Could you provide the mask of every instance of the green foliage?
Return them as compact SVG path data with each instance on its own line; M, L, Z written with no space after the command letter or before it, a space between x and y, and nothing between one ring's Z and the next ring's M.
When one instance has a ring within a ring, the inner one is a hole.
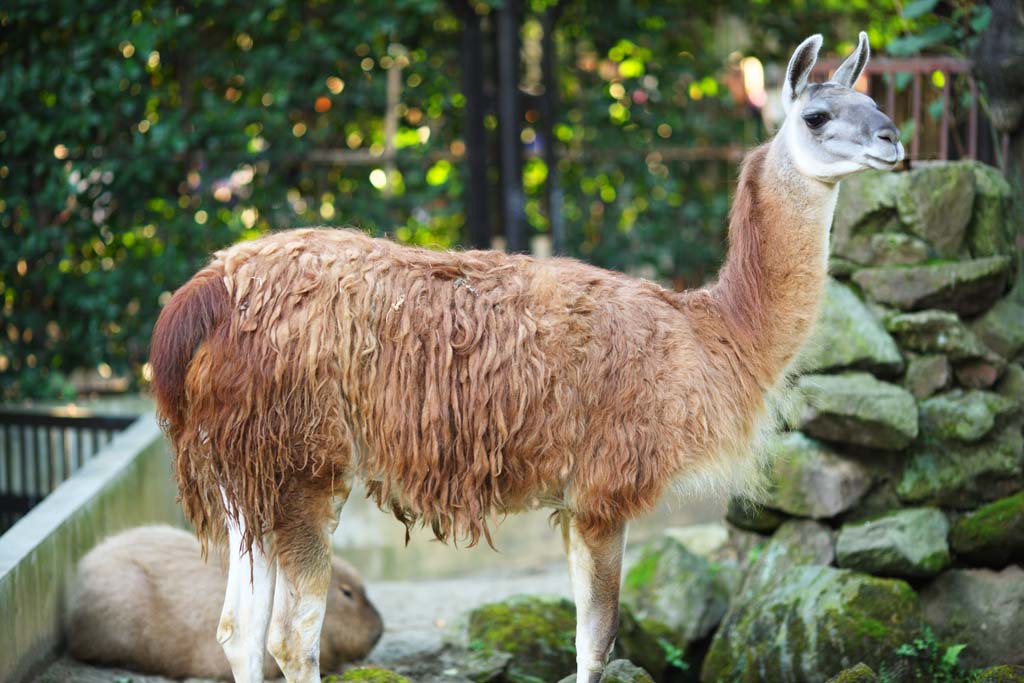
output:
M68 396L73 390L67 376L81 367L115 375L143 376L151 329L162 302L218 248L276 229L319 223L354 226L432 248L458 246L464 234L463 94L460 90L459 20L442 0L372 1L267 0L176 4L149 0L12 0L0 8L0 301L0 399ZM921 15L905 26L892 1L830 0L812 4L773 0L715 3L663 2L601 3L561 0L555 43L560 109L554 132L560 159L557 170L545 167L535 105L526 100L523 124L525 212L533 234L551 231L544 184L554 178L560 186L569 253L597 264L661 279L677 286L699 284L715 271L723 253L725 221L736 171L735 154L709 162L692 149L745 148L765 138L757 120L735 97L736 52L782 61L805 35L822 30L831 49L849 50L858 28L867 27L875 45L884 45L909 27L938 25L917 1L904 11ZM531 0L522 24L524 90L539 92L540 16L555 0ZM394 159L386 155L384 114L389 76L402 69ZM473 3L489 32L498 0ZM977 30L980 8L956 17L957 25ZM361 159L337 164L324 150L345 150ZM743 31L723 30L738 20Z
M959 655L967 645L961 644L945 645L938 642L931 628L925 627L920 637L916 638L911 642L901 644L895 651L899 658L898 662L892 669L883 667L880 672L880 680L884 683L969 683L974 677L959 664Z
M685 651L665 638L658 638L657 643L663 649L666 664L682 671L687 671L690 667L688 663L684 660Z

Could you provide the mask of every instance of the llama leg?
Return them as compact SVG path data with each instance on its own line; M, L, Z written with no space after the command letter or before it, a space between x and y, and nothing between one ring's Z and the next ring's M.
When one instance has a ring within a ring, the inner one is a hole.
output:
M576 519L566 514L563 518L563 533L568 536L568 560L577 616L576 639L577 665L577 683L598 683L617 634L621 564L625 540L625 525L598 532L580 529Z
M217 639L226 654L236 683L262 683L265 646L273 601L275 582L275 565L254 545L252 549L251 582L249 557L243 555L240 549L242 535L244 531L244 520L240 517L238 523L228 520L229 542L229 568L225 600L217 631Z
M320 640L331 573L330 537L337 525L338 515L347 495L347 490L344 495L335 497L326 508L330 511L326 516L314 514L304 519L291 519L287 526L276 531L277 549L277 579L268 645L268 649L277 662L288 683L319 683Z

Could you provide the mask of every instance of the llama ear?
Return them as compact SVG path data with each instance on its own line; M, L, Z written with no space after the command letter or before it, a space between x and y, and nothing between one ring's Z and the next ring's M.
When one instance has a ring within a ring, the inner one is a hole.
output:
M870 57L870 48L867 34L861 30L859 34L859 41L857 47L838 68L832 78L833 81L845 87L852 88L862 73Z
M782 101L784 110L788 112L790 107L800 96L807 85L811 70L816 62L817 56L823 40L821 34L815 34L804 41L796 50L790 60L784 80L782 92Z

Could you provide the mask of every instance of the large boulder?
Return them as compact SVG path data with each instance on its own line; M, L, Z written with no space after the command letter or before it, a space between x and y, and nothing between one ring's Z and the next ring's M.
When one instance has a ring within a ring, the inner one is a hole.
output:
M975 672L974 677L970 683L1024 683L1024 666L1006 665L999 665Z
M877 319L847 286L830 279L827 284L818 324L797 365L807 372L820 372L830 370L854 368L885 374L897 374L903 369L903 362L900 352L892 338Z
M921 591L920 596L925 619L930 623L939 638L946 642L967 644L959 659L965 666L974 667L989 666L996 664L1024 664L1024 585L1024 570L1012 564L1000 572L984 569L950 570L943 573Z
M702 557L690 551L676 539L666 535L643 547L634 562L626 569L622 589L622 602L632 610L644 628L683 649L690 644L709 635L724 616L729 601L729 586L720 575L720 568Z
M975 180L975 200L972 220L967 229L967 240L971 256L982 257L1003 254L1012 255L1016 253L1015 239L1021 227L1015 218L1013 207L1012 189L1004 177L997 169L979 162L971 162Z
M958 520L952 529L949 538L953 550L963 559L977 565L1001 567L1010 562L1024 563L1024 491L1012 496L995 501Z
M865 268L853 274L852 279L872 300L906 311L934 308L944 309L967 315L979 313L988 309L1004 293L1013 261L1006 255L965 261L913 266L896 266Z
M838 566L877 575L919 578L934 576L949 564L950 556L947 540L949 525L945 515L936 508L917 508L900 510L868 521L844 525L840 531L836 545L836 558Z
M736 600L748 600L786 574L789 570L799 566L830 566L835 558L835 544L831 530L820 523L809 520L790 520L782 525L769 541L753 554Z
M932 437L947 440L969 443L976 442L988 435L997 425L1001 426L1009 418L1018 412L1017 402L996 393L974 390L967 391L955 390L922 401L920 405L921 429Z
M945 355L933 354L931 355L915 355L909 359L903 385L916 399L923 399L947 387L952 377L952 369L948 359Z
M484 652L505 652L511 655L504 676L509 683L530 683L531 679L556 681L575 671L574 639L575 635L575 609L573 603L566 599L535 596L517 596L504 601L486 604L472 610L468 616L466 640L470 648Z
M376 667L357 667L347 670L342 674L329 675L323 679L323 683L412 683L409 679L392 671Z
M971 328L986 345L1007 359L1013 359L1024 350L1024 304L1010 296L1001 300L987 312L972 323Z
M602 683L654 683L654 680L648 672L625 659L619 659L611 662L606 665L601 679ZM576 683L576 673L563 679L558 683Z
M799 683L817 683L862 661L874 668L895 665L899 645L912 640L921 630L920 608L914 591L904 581L879 578L829 567L799 566L788 571L749 600L734 604L716 633L702 667L701 682L716 683L721 681Z
M872 669L862 662L855 666L844 670L825 683L878 683L878 677Z
M905 467L896 489L900 499L907 503L933 505L963 509L973 509L979 502L994 500L1012 493L1024 484L1024 442L1019 425L1010 424L986 440L972 444L959 444L928 439L914 451Z
M735 527L748 531L763 534L774 532L786 519L785 515L773 510L761 503L744 498L738 498L734 497L729 500L726 513L726 520Z
M1012 363L1007 365L1005 372L1002 378L994 388L996 392L1005 397L1015 401L1019 405L1024 406L1024 367L1017 363Z
M930 310L889 316L885 321L885 326L895 336L901 347L921 353L938 353L947 355L951 361L960 361L986 358L992 353L981 341L955 314L945 311Z
M800 432L790 432L775 437L768 446L771 452L772 471L771 476L771 494L765 504L790 515L823 519L832 517L847 510L855 504L872 484L870 474L858 463L840 456L820 442L810 439Z
M833 255L864 264L871 263L873 256L870 243L871 236L878 233L900 230L899 218L896 209L896 197L905 179L905 174L869 171L846 179L841 185L834 213L830 246Z
M915 439L918 433L918 420L917 407L912 395L900 386L881 381L866 373L847 373L839 375L805 375L798 380L798 387L803 397L804 409L800 421L801 430L819 439L888 450L898 450L905 447Z
M961 255L961 249L974 204L975 186L973 169L968 164L952 163L930 163L920 165L910 172L896 196L896 203L901 220L911 233L919 236L931 245L940 257L955 258Z

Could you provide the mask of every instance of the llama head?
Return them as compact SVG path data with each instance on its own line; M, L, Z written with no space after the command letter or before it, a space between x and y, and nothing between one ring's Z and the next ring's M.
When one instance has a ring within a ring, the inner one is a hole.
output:
M782 99L786 117L779 134L798 172L803 175L827 182L836 182L849 175L869 168L890 169L903 159L904 153L897 128L870 97L856 91L854 85L868 62L870 51L867 34L861 31L857 48L839 67L828 82L811 84L808 80L822 42L821 34L809 37L795 51L788 66L782 91Z

